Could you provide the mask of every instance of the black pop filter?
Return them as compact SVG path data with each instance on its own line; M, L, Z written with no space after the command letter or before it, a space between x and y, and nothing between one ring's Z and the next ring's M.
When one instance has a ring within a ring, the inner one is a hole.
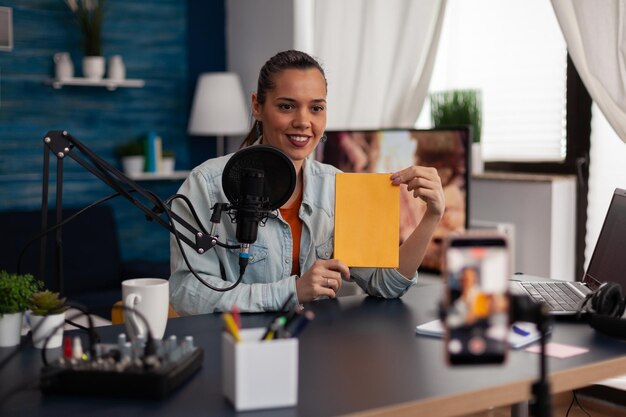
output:
M238 204L241 193L243 169L254 169L264 172L264 197L268 197L268 204L262 208L268 210L274 210L279 208L289 200L295 188L296 182L296 172L292 161L287 155L275 147L264 145L257 145L238 150L225 165L222 177L222 186L227 199L234 204Z

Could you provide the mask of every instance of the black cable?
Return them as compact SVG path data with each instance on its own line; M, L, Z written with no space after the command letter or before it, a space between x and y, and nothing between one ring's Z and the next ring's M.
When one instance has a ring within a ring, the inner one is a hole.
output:
M163 212L171 211L170 205L173 200L178 199L182 199L186 204L198 226L205 235L209 235L209 233L203 225L199 219L195 210L192 205L187 196L180 194L176 194L166 199L165 203L168 209L163 210ZM216 245L228 249L237 249L240 247L237 245L228 245L221 242L216 239L215 241ZM173 229L176 229L176 225L172 224ZM171 219L171 215L167 217Z
M572 409L574 402L575 402L582 412L586 414L589 417L591 417L590 413L587 412L581 404L578 399L577 395L576 390L573 390L572 393L573 394L572 399L566 412L566 413L565 417L569 417L570 410Z
M172 202L177 199L181 199L187 206L192 216L200 229L203 233L208 235L209 233L201 222L197 213L191 202L188 197L182 194L174 194L165 200L164 206L170 207Z
M240 274L236 282L232 285L228 287L216 287L210 284L200 277L191 264L183 247L180 237L180 233L173 221L171 215L171 208L164 205L163 209L169 220L169 222L173 230L173 234L184 261L188 269L197 280L205 286L213 291L222 292L230 291L239 285L242 280L245 268L240 269ZM186 201L186 196L176 195L171 197L170 202L177 198L180 198ZM232 245L219 245L231 249L236 249L240 246Z
M23 337L20 342L20 343L13 352L2 360L0 363L0 371L19 353L27 346L30 341L34 342L32 336L30 337ZM75 314L70 317L70 320L79 317L84 314L82 311ZM31 334L43 324L43 321L29 331ZM45 349L42 349L42 354L45 353ZM64 322L58 326L62 326L66 323Z
M573 390L573 395L570 403L566 412L566 413L565 417L569 417L569 414L571 409L573 405L575 400L575 395Z
M88 205L77 212L71 216L67 218L60 223L53 226L40 233L29 240L24 247L20 253L18 257L17 264L17 274L21 274L21 267L22 259L27 249L35 242L41 239L48 234L54 231L68 223L72 221L76 218L81 215L86 211L91 208L121 195L120 193L115 193L108 196L102 198ZM129 190L129 192L136 192L133 190Z
M81 143L66 131L52 131L48 133L45 141L53 152L58 139L62 146L66 146L70 149L77 148L91 164L63 148L62 154L70 157L84 168L109 186L117 191L116 195L122 195L134 205L142 210L150 221L154 220L174 234L177 243L187 267L194 277L206 287L218 292L228 291L236 287L242 280L244 268L243 264L248 262L240 261L240 274L238 279L232 286L223 288L213 286L201 278L191 265L181 243L181 236L174 223L173 217L193 233L195 228L172 212L169 206L154 193L140 187L118 170ZM192 216L203 233L210 237L210 249L216 245L230 249L235 249L239 246L223 244L209 234L201 222L190 200L184 195L177 194L167 199L168 204L180 197L187 205ZM144 204L130 196L130 192L136 192L153 204L153 208L149 209ZM75 217L71 217L49 229L42 236L60 227ZM168 218L168 223L164 222L160 217L161 212L165 212ZM195 246L185 236L183 240L191 246ZM128 186L131 190L124 189L124 185ZM88 208L100 203L100 202L88 206ZM35 240L40 239L39 235ZM57 138L60 133L61 137Z
M578 398L576 391L574 389L573 394L573 396L576 402L576 403L581 410L582 411L589 417L591 417L590 413L587 412L579 401Z
M141 312L134 308L124 305L117 305L113 308L120 308L126 311L130 311L138 316L146 327L146 331L147 335L146 340L146 352L154 348L154 342L149 324L146 317ZM62 323L54 328L49 335L45 339L42 351L42 361L45 367L49 365L49 364L45 355L47 344L57 330L66 324ZM70 320L85 315L87 316L90 323L90 327L94 329L90 314L81 311L71 317ZM90 344L89 349L93 359L95 356L95 344L90 337ZM35 329L33 329L34 334Z
M160 199L156 194L151 191L146 191L156 200L158 208L167 215L169 223L171 227L184 260L192 275L204 285L212 290L220 292L225 292L231 290L237 286L241 281L243 274L241 274L238 280L232 286L222 288L211 285L201 278L190 264L182 245L179 232L171 216L171 209L168 204L177 199L183 200L188 207L198 226L204 233L208 235L206 229L202 224L198 217L196 212L187 196L180 194L176 194L166 199L167 203ZM35 242L52 232L72 221L89 209L122 195L118 192L102 198L84 207L76 213L32 238L25 246L18 257L17 273L20 274L22 259L27 249ZM216 245L229 249L236 249L240 246L234 245L229 245L216 241ZM126 190L130 193L136 192L136 190ZM69 324L75 325L73 322Z

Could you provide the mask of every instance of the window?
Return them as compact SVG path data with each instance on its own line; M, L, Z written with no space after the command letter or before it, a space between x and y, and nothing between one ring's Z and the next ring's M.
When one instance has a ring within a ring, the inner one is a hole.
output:
M566 114L567 51L565 42L550 2L543 0L449 0L429 91L475 88L482 91L482 153L485 161L536 162L564 162L567 153ZM430 109L427 101L418 122L417 127L430 127Z

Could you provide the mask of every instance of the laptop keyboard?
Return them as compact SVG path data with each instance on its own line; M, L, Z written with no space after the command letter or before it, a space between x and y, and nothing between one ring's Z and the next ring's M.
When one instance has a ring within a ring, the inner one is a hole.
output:
M581 304L583 297L572 289L566 282L520 282L521 285L535 301L547 304L552 311L577 311Z

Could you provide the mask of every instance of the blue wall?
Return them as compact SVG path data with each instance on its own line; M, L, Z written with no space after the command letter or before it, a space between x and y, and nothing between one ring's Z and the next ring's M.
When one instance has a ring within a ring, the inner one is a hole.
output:
M196 72L221 70L225 67L224 38L224 6L222 1L214 2L167 0L107 0L103 32L103 53L106 57L116 54L122 55L126 66L127 78L145 79L145 88L121 88L114 91L89 87L65 87L57 91L44 83L54 74L52 55L60 51L70 51L78 77L81 73L81 34L72 14L62 0L11 0L2 4L13 8L14 48L12 52L0 52L0 211L15 209L38 209L41 201L43 138L48 130L65 129L109 162L117 164L114 149L117 145L142 136L150 130L156 131L163 139L164 148L174 150L177 156L177 169L187 169L214 154L211 148L191 149L197 156L190 160L190 144L194 139L187 136L186 127ZM114 202L119 228L120 244L124 259L168 260L169 255L167 233L154 224L144 221L142 213L124 200ZM65 164L64 207L81 207L112 192L71 160ZM164 198L176 192L180 182L141 182L142 186ZM212 39L199 39L209 21L211 26ZM189 56L202 50L200 61ZM188 24L188 14L193 12L193 25Z

